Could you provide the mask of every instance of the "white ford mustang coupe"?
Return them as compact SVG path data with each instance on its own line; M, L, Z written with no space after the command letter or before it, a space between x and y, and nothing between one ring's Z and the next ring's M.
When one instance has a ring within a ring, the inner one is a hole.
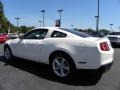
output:
M20 38L12 40L9 40L5 43L4 48L4 55L7 61L11 60L14 57L22 58L25 59L46 64L49 64L53 73L56 77L61 78L61 79L66 78L72 75L74 71L80 69L98 70L102 68L106 69L106 67L109 68L111 67L113 60L113 55L114 51L108 39L106 38L96 38L80 32L78 31L63 28L53 27L40 27L42 28L37 28L28 32Z

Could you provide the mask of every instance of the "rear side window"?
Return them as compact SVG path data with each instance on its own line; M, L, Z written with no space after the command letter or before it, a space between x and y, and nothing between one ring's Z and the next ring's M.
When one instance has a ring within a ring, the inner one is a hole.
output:
M68 35L66 34L58 31L54 31L51 36L52 37L66 37Z

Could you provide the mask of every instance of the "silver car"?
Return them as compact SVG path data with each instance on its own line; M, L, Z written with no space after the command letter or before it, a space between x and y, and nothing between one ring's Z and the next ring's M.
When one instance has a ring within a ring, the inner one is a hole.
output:
M120 45L120 32L112 32L110 33L106 36L109 40L110 40L111 44Z

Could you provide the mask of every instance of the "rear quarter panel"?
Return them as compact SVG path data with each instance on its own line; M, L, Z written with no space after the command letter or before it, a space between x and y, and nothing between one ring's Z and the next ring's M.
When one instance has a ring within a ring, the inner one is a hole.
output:
M79 40L78 42L78 39L74 39L64 38L66 39L58 38L47 38L49 39L45 39L43 43L43 45L41 51L40 57L40 61L44 63L49 64L49 57L51 53L58 50L63 51L70 55L73 60L77 60L75 59L79 56L82 58L84 56L84 52L85 48L84 47L83 40Z

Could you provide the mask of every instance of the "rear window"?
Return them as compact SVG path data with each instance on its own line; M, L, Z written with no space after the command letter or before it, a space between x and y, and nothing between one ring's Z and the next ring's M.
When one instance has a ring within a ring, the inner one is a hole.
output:
M64 28L60 28L60 29L71 33L84 38L88 37L92 37L92 36L78 31L76 30L68 29Z

